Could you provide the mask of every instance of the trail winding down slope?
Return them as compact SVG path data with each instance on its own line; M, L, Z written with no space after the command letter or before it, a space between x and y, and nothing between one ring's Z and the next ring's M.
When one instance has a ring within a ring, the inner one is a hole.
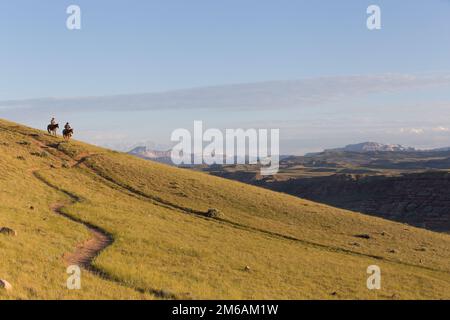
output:
M149 293L159 298L168 299L175 299L179 298L175 294L163 290L144 288L132 287L110 275L106 272L96 267L93 263L96 257L100 255L103 251L114 243L114 237L105 230L100 227L77 218L64 212L66 206L75 204L81 201L80 197L51 183L41 175L39 169L34 169L31 174L37 179L49 187L64 194L70 198L70 203L66 204L61 202L55 203L50 206L52 212L76 223L81 224L87 228L92 237L77 245L74 251L65 253L63 257L67 266L74 265L78 266L105 280L113 282L119 285L128 287L133 289L140 293ZM85 158L80 158L82 159L77 161L70 159L70 167L72 168L81 164ZM41 148L47 148L49 147L36 140ZM68 156L55 148L53 149L59 152L64 156Z
M53 203L50 208L54 213L72 221L83 225L88 229L91 234L91 238L80 244L76 247L75 251L64 255L64 259L67 265L76 265L90 271L97 273L102 273L93 266L93 261L100 253L114 242L112 235L99 227L88 223L74 217L63 212L65 205L64 203ZM32 172L33 176L46 185L58 191L63 193L70 198L71 204L74 204L80 201L79 197L50 183L40 175L38 169L34 169ZM49 147L39 141L35 140L41 148L45 149ZM70 167L74 167L80 163L72 160L70 162Z
M84 223L81 224L85 225L91 234L91 238L80 244L76 248L74 252L65 254L64 259L67 265L76 265L90 271L99 272L94 267L92 263L95 258L105 249L113 243L113 238L105 231L91 225ZM67 215L62 211L65 205L57 203L52 206L51 208L54 213L61 215L74 221L80 223L79 221L76 221Z

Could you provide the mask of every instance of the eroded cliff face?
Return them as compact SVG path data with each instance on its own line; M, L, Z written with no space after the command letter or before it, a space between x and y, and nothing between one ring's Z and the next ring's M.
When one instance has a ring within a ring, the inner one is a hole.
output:
M287 181L278 181L268 182L260 181L255 184L275 190L338 207L373 215L441 232L450 232L450 172L424 172L391 177L385 176L336 175L325 177L292 179Z

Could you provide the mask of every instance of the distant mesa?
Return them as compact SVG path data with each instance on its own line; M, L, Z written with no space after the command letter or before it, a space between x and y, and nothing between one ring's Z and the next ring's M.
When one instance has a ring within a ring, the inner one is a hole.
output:
M136 155L145 158L153 159L158 158L162 158L166 157L170 158L171 152L171 150L165 151L150 150L145 146L139 146L128 152L128 153L132 155Z
M354 144L350 144L344 147L338 148L326 149L321 152L308 153L306 156L313 156L318 155L322 153L326 153L349 152L359 153L382 152L410 152L419 151L414 148L403 146L399 144L384 144L376 142L364 142L362 143Z
M153 141L148 140L146 141L137 141L132 142L128 141L119 142L107 143L102 144L101 147L103 147L114 150L122 152L128 152L135 149L145 147L149 150L156 150L160 151L169 150L170 146L169 145L157 143Z
M171 150L163 151L152 150L146 146L137 146L127 153L129 154L143 159L150 160L167 164L172 164L171 155Z
M342 148L326 149L325 152L334 152L332 151L339 152L341 151L346 152L357 152L361 153L370 152L412 152L417 150L411 147L407 147L397 144L385 144L374 142L364 142L357 144L351 144L346 146Z
M439 148L430 150L430 151L437 152L448 152L450 151L450 147L447 147L443 148Z
M322 151L326 153L341 152L368 153L373 152L450 152L450 147L423 150L397 144L386 144L375 142L364 142L362 143L354 144L350 144L344 147L338 148L326 149ZM307 156L316 155L320 154L321 152L315 153L308 153Z

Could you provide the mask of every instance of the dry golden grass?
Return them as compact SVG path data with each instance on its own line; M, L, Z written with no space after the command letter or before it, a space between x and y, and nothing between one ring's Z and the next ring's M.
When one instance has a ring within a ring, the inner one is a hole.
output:
M17 237L0 236L0 278L8 280L14 287L9 293L0 291L0 298L17 299L146 299L161 298L155 293L163 291L178 298L258 299L410 299L448 299L450 295L450 236L431 232L306 201L293 197L199 173L158 164L77 142L65 143L42 132L0 120L0 168L4 173L0 178L0 226L11 227L19 233ZM49 208L53 203L70 202L66 192L76 196L81 200L63 209L68 215L100 227L113 235L114 243L99 255L93 264L105 273L105 278L83 271L82 290L69 291L65 285L67 275L62 255L73 250L90 236L85 226L53 213ZM382 290L369 291L366 286L366 268L374 263L382 268ZM223 216L218 219L205 218L204 213L210 208L218 209ZM371 239L355 238L356 234L369 234ZM32 173L37 171L40 180Z

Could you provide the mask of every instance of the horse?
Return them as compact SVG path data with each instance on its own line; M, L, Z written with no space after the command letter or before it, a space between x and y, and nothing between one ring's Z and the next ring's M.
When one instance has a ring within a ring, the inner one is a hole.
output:
M71 128L72 129L64 129L63 132L63 136L65 140L70 140L74 132L75 131Z
M48 133L55 136L57 135L57 129L59 129L59 124L49 124L47 128Z

